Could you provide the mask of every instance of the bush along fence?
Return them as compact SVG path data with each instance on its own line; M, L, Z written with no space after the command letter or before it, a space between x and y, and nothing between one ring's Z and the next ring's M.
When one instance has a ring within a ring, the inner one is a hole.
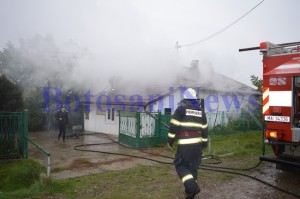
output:
M257 113L245 112L247 111L242 110L241 112L237 113L232 113L221 111L214 113L206 113L209 127L209 134L210 136L221 135L228 135L237 133L241 133L254 130L261 130L262 128L263 123L261 118L261 114Z

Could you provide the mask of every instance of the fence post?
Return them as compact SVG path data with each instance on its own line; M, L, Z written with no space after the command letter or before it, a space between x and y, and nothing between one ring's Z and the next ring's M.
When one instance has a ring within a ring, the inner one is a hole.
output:
M136 147L139 148L140 148L140 141L141 141L140 137L141 137L140 135L141 131L140 133L141 129L140 120L140 114L141 114L140 112L136 112L136 141L137 139Z
M222 111L221 118L221 125L222 133L224 136L225 132L224 134L225 119L224 111Z
M162 115L161 112L158 112L158 120L156 121L155 119L155 126L157 126L156 130L157 128L158 130L158 134L154 136L158 136L160 139L162 136L162 134L161 121L162 120L161 115Z
M48 154L47 159L47 177L49 178L50 177L51 169L50 155L51 154Z
M28 158L28 144L27 140L28 134L28 110L26 109L24 109L23 113L22 111L23 131L23 158Z

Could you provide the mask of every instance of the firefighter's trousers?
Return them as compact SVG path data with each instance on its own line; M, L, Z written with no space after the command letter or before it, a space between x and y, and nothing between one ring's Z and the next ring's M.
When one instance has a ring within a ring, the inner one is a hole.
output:
M177 172L185 187L185 192L188 193L194 192L196 189L200 189L197 183L198 169L200 165L202 156L202 145L201 143L197 143L195 144L190 144L178 145L177 151L175 157L174 164Z

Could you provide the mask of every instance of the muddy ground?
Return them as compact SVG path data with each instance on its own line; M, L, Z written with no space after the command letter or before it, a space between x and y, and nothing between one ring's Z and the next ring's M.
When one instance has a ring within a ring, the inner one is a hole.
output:
M157 163L150 161L124 156L106 154L91 151L105 151L112 153L123 153L153 158L152 155L143 154L136 150L133 150L117 144L112 144L112 142L118 140L116 136L108 136L86 132L90 135L80 136L80 133L69 133L65 143L61 140L57 140L57 132L53 131L46 131L44 132L37 132L29 133L29 138L45 148L51 153L51 177L55 179L60 179L81 176L90 174L130 168L142 165L152 165ZM300 196L300 174L292 173L276 170L275 165L267 163L255 169L250 175L272 185L269 186L259 181L246 177L238 175L231 180L223 184L214 184L213 180L210 184L202 185L202 192L195 198L218 199L230 199L234 198L239 199L251 199L258 198L260 199L271 198L279 199L300 198L294 195ZM29 158L36 160L46 166L47 164L47 156L30 143L29 146ZM168 156L174 155L164 148L151 148L146 151L152 153L157 153ZM75 150L74 147L84 144L89 145L76 148L82 150L91 150L90 152ZM158 158L156 155L155 159L172 162L172 160L168 160L164 158ZM275 188L270 187L275 186L292 194L285 193Z

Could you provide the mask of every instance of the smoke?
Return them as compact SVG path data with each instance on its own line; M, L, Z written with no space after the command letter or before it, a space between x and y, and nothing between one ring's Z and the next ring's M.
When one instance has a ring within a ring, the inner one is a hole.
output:
M4 73L24 88L29 87L55 86L65 90L75 89L76 90L90 90L95 93L100 92L106 89L110 89L116 85L122 85L123 89L125 84L126 90L133 92L144 87L158 86L162 84L167 85L173 83L178 73L178 64L176 63L174 51L165 51L151 46L140 48L136 47L126 51L120 50L115 50L114 53L107 51L101 53L97 52L91 52L87 47L83 47L73 41L64 42L58 45L52 35L42 36L38 34L29 39L20 39L18 46L11 44L6 47L7 60L5 65L2 65Z
M54 37L50 35L42 36L36 35L29 39L21 39L18 47L9 44L7 49L10 59L6 63L5 74L11 79L16 80L23 88L30 87L43 87L48 86L57 87L65 91L71 90L86 92L89 90L94 94L113 91L119 94L129 95L150 92L161 92L156 94L162 94L169 90L169 88L181 86L190 87L200 87L213 90L232 91L239 90L241 85L237 82L214 71L213 63L209 60L210 54L203 51L198 51L190 52L189 58L195 57L197 59L178 59L178 54L175 49L166 49L159 46L151 45L140 46L141 44L136 43L129 49L115 49L112 53L109 49L106 51L92 51L87 47L82 46L74 41L63 42L59 44L55 41Z
M193 2L185 3L169 1L163 3L157 0L144 2L132 1L104 1L100 0L88 2L76 1L72 2L72 6L66 1L61 0L59 4L31 0L17 5L11 3L6 3L6 10L11 10L18 14L14 18L6 17L5 25L22 22L22 39L20 43L20 48L10 51L17 63L11 63L10 68L24 68L18 74L18 80L25 85L42 86L48 85L57 86L63 89L91 90L94 94L118 86L131 93L142 87L157 87L162 86L167 87L176 86L178 78L190 78L199 83L209 82L209 87L215 87L214 83L221 84L220 82L211 82L213 68L221 67L213 65L216 61L215 53L207 47L175 49L175 41L179 40L194 41L208 34L211 27L202 26L202 21L207 22L207 15L205 11L210 10L203 6L195 6ZM189 68L191 60L199 60L198 69L192 74L186 74L184 68ZM37 33L45 36L31 36ZM16 76L15 72L11 72L10 76ZM34 21L34 26L29 25ZM2 10L4 14L10 14ZM49 32L52 36L47 35Z
M78 60L82 60L86 55L84 49L77 47L77 53L68 53L68 51L58 46L55 42L52 36L48 35L44 37L39 35L36 35L29 39L20 39L18 46L11 43L7 44L7 47L3 50L1 58L2 60L1 69L1 73L5 74L9 78L16 83L20 85L25 89L31 87L40 87L52 85L59 86L65 85L65 87L71 87L68 84L68 74L72 74L78 66ZM67 48L70 44L70 43L64 47ZM75 81L71 77L71 81Z

